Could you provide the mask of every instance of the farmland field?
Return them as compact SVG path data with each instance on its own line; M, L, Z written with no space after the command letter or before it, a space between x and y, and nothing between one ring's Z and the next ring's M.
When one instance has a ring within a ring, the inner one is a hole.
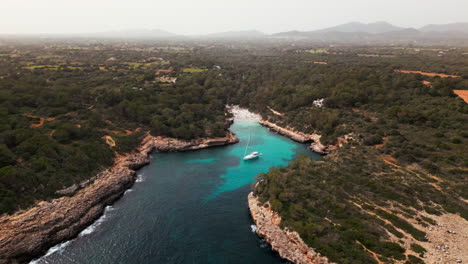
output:
M184 68L182 71L182 72L187 73L198 73L206 71L206 69L194 68Z

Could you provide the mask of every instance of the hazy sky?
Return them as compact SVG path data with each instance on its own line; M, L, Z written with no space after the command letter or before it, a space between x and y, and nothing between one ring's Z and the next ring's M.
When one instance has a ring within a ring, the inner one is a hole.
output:
M163 0L30 0L0 0L0 33L72 33L110 31L133 28L143 28L147 29L158 28L181 34L202 34L223 31L256 29L268 33L292 30L312 30L331 26L352 21L371 22L385 20L398 26L409 27L417 27L431 23L468 22L468 0L326 0Z

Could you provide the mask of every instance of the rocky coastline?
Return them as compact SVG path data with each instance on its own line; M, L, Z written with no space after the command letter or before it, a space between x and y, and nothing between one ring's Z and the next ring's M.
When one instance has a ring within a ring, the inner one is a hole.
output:
M4 215L0 217L0 263L25 263L43 254L52 246L66 240L74 238L84 229L102 215L106 206L111 204L121 197L125 191L133 185L136 179L136 171L149 163L149 155L155 151L165 152L174 151L188 151L236 143L239 139L233 134L229 132L225 137L197 139L190 141L185 141L171 138L146 136L135 152L117 158L114 166L100 173L89 182L81 189L73 188L74 195L61 197L48 202L44 201L40 202L30 209L19 211L12 215Z
M256 231L259 236L265 239L266 242L271 245L272 249L278 253L283 258L295 264L325 264L330 263L326 257L322 256L304 243L299 234L296 232L280 228L281 218L278 214L267 207L260 205L258 200L252 192L248 196L248 201L250 212L256 226ZM338 146L333 145L323 145L320 140L321 136L315 133L311 134L302 133L290 128L281 127L274 123L262 119L257 122L262 125L279 134L287 137L297 142L301 143L310 144L309 149L319 154L324 155L328 154Z
M262 206L252 192L248 196L248 201L250 212L256 226L256 231L259 236L265 239L265 241L271 245L272 249L278 253L283 258L295 264L326 264L330 263L326 257L322 256L304 243L297 232L288 230L287 228L283 229L280 228L281 218L277 213L273 211L268 207Z
M332 150L336 149L336 146L332 145L323 145L320 140L321 135L315 133L311 134L302 133L289 128L280 127L274 123L270 122L266 120L260 120L259 123L260 124L279 134L280 134L300 143L310 143L309 149L319 154L324 155L328 154Z

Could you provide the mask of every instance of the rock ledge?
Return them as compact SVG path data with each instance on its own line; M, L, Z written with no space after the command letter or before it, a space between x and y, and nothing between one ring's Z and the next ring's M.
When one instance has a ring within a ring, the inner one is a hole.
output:
M291 231L286 228L284 230L280 228L281 218L277 213L273 211L268 207L260 206L257 198L252 192L248 196L248 202L251 215L256 225L256 231L258 235L266 240L266 242L270 244L273 250L277 252L283 258L297 264L331 264L326 257L322 256L304 243L297 232Z

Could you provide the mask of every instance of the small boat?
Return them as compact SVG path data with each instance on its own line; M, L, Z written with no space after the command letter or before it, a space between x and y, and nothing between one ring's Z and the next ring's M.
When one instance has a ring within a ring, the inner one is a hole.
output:
M263 154L258 152L257 152L253 152L248 155L244 156L243 160L244 159L245 160L249 160L257 158Z
M249 160L257 158L263 154L256 151L249 153L251 154L246 155L248 149L250 144L251 137L251 133L249 133L249 137L247 145L244 153L244 157L243 160Z

